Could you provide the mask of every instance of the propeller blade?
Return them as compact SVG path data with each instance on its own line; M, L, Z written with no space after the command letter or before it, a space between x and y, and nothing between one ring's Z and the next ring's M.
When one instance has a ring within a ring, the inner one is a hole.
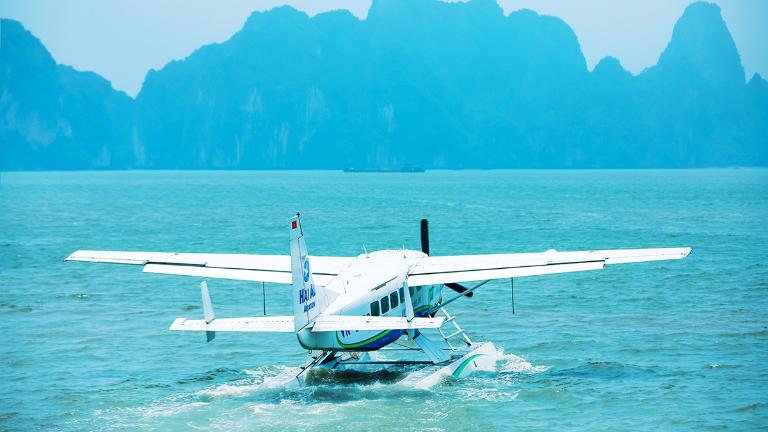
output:
M428 220L423 218L420 225L421 231L421 250L427 255L431 254L430 253ZM459 293L463 293L469 290L465 287L457 283L446 283L445 286ZM472 297L474 293L470 291L465 297Z
M445 286L459 293L463 293L467 291L468 289L462 285L457 283L446 283ZM470 292L465 296L471 298L474 294L474 292Z

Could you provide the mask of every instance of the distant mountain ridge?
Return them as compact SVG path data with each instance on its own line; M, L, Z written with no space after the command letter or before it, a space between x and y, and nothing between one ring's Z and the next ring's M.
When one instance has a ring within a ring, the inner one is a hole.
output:
M149 72L135 100L112 89L108 82L94 74L56 65L41 43L13 20L1 20L0 169L239 168L397 168L410 164L427 168L536 168L762 166L768 164L768 83L756 73L747 84L736 47L716 5L702 2L690 4L676 24L669 44L654 66L635 76L624 70L617 58L605 57L589 72L575 34L564 21L523 9L505 16L494 0L448 3L431 0L375 0L363 22L344 10L310 17L287 6L252 14L241 30L224 43L205 45L186 58Z
M133 156L128 148L133 122L133 100L122 92L115 91L107 80L94 73L77 71L68 66L57 65L40 41L15 21L3 19L0 25L0 133L0 169L63 169L116 168L132 166Z

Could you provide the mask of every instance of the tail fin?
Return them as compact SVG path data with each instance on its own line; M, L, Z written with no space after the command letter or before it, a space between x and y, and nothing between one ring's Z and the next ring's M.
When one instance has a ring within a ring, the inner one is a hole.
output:
M290 221L290 242L293 300L294 321L295 331L298 332L317 317L324 307L326 299L319 290L323 289L315 286L308 256L300 219L298 213Z
M214 321L215 317L211 300L206 280L200 283L202 302L204 314L204 320L207 325ZM215 339L216 334L215 331L206 331L206 341L210 342Z

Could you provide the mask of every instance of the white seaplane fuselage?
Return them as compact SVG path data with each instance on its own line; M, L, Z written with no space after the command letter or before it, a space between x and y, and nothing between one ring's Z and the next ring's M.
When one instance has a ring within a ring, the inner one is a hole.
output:
M442 293L442 286L407 287L406 282L411 267L427 256L423 252L411 250L385 250L359 255L325 287L327 306L319 315L406 317L406 301L410 296L415 317L423 317L432 312L440 302ZM404 334L405 330L385 330L381 331L347 330L332 332L312 332L308 327L297 333L298 339L302 347L309 349L331 351L370 351L377 350L395 341ZM312 302L316 299L308 295L303 306L313 308L318 306Z

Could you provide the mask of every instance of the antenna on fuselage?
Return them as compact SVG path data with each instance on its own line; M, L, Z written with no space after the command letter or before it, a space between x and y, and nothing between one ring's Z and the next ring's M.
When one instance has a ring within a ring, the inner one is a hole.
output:
M364 243L363 246L363 247L366 258L369 258L369 255L366 247Z

